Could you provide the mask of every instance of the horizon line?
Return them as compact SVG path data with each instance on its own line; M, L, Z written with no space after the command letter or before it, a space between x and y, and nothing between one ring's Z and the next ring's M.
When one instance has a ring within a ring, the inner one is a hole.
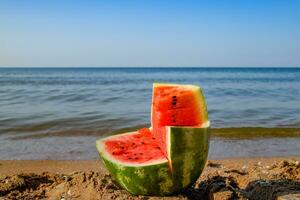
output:
M6 68L4 69L11 68L300 68L300 66L0 66L0 68Z

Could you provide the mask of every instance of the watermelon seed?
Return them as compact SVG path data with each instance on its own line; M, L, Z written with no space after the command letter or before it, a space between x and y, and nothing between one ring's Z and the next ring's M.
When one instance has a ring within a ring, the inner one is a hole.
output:
M158 146L155 148L160 149L160 147Z
M172 96L172 98L176 99L176 96Z
M141 142L141 144L146 144L143 142Z

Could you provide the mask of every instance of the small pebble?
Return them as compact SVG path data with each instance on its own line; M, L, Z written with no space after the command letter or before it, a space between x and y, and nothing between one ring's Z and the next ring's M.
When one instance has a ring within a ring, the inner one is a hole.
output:
M64 176L62 177L65 181L69 181L71 178L68 176Z
M245 165L244 165L242 166L242 170L244 170L248 167Z
M256 164L260 166L261 164L261 162L259 162Z
M71 196L71 190L68 190L67 194L70 196Z
M107 189L108 194L109 193L113 193L115 191L112 189Z
M300 162L299 161L295 161L295 165L298 166L300 166Z

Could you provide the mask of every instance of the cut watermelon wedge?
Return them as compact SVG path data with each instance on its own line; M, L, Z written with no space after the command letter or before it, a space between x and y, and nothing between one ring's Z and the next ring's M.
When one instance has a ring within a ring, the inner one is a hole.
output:
M152 106L151 113L151 122L153 131L153 136L157 139L158 143L164 154L167 158L167 154L166 147L167 149L166 140L168 126L179 126L194 127L201 126L208 121L208 117L206 105L204 96L200 87L192 85L165 84L160 84L156 83L153 86Z
M136 132L126 133L105 138L97 141L96 145L105 166L121 186L132 194L143 195L168 195L180 190L195 182L200 175L206 162L209 145L209 124L204 97L200 88L196 86L188 85L162 84L154 84L151 116L152 124L152 129L144 128Z

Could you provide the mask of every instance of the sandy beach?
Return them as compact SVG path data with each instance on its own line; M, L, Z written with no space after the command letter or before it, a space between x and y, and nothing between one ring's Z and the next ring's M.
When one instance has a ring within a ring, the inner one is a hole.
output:
M152 199L150 200L159 199L162 197L155 197L133 196L128 193L116 185L110 176L106 171L99 160L79 161L29 160L14 160L12 161L0 161L0 199ZM263 157L261 158L242 158L215 160L209 160L201 176L196 183L178 194L166 197L163 199L251 199L275 199L279 196L287 194L300 193L300 157Z

